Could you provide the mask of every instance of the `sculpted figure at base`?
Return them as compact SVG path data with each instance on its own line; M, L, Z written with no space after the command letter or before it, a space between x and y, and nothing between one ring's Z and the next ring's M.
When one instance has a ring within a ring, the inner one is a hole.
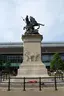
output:
M31 15L29 19L28 16L28 14L25 19L22 20L25 21L26 25L23 29L25 30L26 28L26 33L24 34L38 34L38 30L40 27L41 26L39 25L44 26L44 24L41 24L36 21L35 18L34 19ZM37 28L34 27L37 26Z
M25 55L26 61L26 62L33 61L39 61L40 59L40 54L36 53L37 54L31 53L33 52L26 51L24 55Z

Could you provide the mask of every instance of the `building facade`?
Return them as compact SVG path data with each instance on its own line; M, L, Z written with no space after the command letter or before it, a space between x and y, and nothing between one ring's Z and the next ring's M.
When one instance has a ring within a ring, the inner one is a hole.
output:
M9 61L11 62L12 69L13 68L17 68L15 69L19 68L19 67L23 60L23 43L17 42L19 43L0 43L0 61L3 61L5 63ZM42 61L48 69L50 66L50 61L52 60L53 56L53 54L57 52L61 54L60 55L63 61L64 61L64 42L44 42L46 43L41 43L41 52L42 56L41 54L42 60Z

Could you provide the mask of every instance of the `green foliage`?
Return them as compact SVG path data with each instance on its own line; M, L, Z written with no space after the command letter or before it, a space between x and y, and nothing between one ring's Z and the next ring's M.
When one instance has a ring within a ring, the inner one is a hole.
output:
M0 61L0 67L4 66L3 65L3 61Z
M2 71L4 64L2 60L1 59L0 64L0 68Z
M61 58L59 54L60 53L55 53L53 56L53 58L51 62L50 67L52 70L56 70L61 69L59 70L64 70L64 63Z
M11 66L11 62L9 61L7 62L6 63L6 68L10 68Z
M6 63L5 67L6 65L6 69L8 73L9 75L10 73L11 62L10 61L6 62Z

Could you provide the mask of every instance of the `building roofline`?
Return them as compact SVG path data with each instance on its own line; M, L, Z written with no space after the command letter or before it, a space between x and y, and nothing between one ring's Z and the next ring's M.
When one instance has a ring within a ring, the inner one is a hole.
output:
M23 42L1 42L0 44L0 48L4 48L13 47L11 48L16 47L23 47ZM43 47L64 47L64 42L42 42L41 45Z

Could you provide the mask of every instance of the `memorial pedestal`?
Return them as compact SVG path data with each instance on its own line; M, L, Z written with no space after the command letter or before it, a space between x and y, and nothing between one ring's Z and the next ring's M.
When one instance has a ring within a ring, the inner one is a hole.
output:
M42 35L38 34L25 34L27 35L22 35L23 45L23 63L21 64L19 70L18 68L18 73L17 77L44 77L48 76L47 71L47 69L46 69L44 64L42 63L41 58L41 42L43 38Z

